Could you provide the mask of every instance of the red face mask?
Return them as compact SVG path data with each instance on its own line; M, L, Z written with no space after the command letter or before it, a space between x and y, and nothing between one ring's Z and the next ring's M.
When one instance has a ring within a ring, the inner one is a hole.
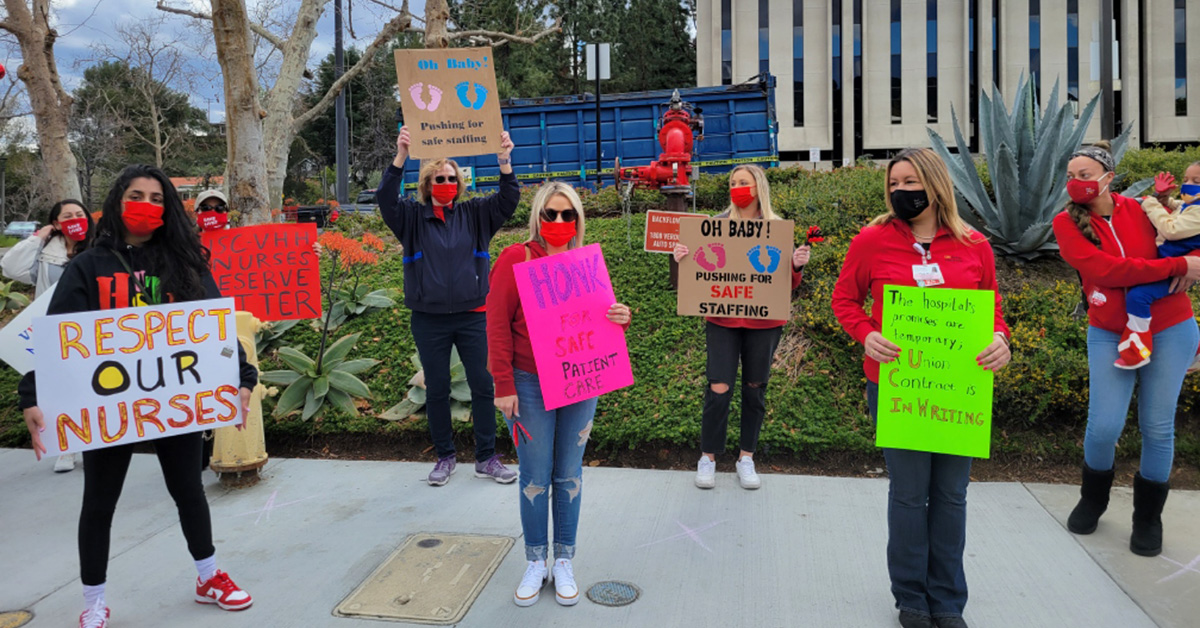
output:
M1078 179L1072 179L1067 182L1066 187L1068 194L1074 203L1079 204L1088 204L1102 193L1102 189L1098 180L1086 181Z
M457 195L458 189L457 183L442 183L444 184L433 183L431 189L431 194L434 204L441 206L447 206L451 204Z
M86 237L88 229L88 222L86 217L81 217L59 221L60 231L69 239L76 242L83 241Z
M743 186L739 187L734 187L730 189L730 197L733 204L740 208L745 208L755 200L752 190L752 186Z
M164 224L162 218L164 207L153 203L140 201L124 201L122 219L127 230L133 235L139 237L148 236Z
M198 213L198 223L202 230L207 231L212 231L224 229L228 224L228 216L227 212L210 211L203 211Z
M542 220L540 232L543 239L552 247L561 247L567 245L577 234L576 222L553 222Z

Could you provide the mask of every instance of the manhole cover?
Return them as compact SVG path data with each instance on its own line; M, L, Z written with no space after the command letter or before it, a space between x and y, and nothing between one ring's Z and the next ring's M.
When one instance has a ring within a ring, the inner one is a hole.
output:
M411 536L335 609L334 615L346 617L359 617L394 621L449 625L460 622L514 543L511 537L420 533Z
M616 581L602 581L589 588L586 596L593 602L601 605L614 607L627 605L637 600L641 592L637 586L631 583Z
M33 614L28 611L20 610L22 611L0 611L0 628L16 628L28 624L33 618Z

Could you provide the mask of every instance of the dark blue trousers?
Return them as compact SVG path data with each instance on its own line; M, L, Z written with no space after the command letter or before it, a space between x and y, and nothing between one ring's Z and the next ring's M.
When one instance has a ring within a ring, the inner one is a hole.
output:
M488 371L486 314L482 312L465 312L449 314L435 314L413 311L411 317L411 327L425 374L426 394L426 412L431 436L439 459L455 455L450 410L451 373L450 360L452 348L456 348L464 368L472 399L472 415L474 424L476 461L483 462L493 456L495 447L496 423L493 379Z

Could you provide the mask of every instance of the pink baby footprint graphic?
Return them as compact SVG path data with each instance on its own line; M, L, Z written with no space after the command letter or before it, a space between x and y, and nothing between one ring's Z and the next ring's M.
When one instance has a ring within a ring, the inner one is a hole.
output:
M410 86L408 90L410 97L418 109L423 111L427 109L427 105L423 102L422 95L422 91L424 87L423 83L418 82ZM431 86L431 90L436 89ZM440 90L436 93L440 94Z
M724 267L726 260L725 250L723 244L719 243L712 243L699 249L693 257L697 264L705 270L710 272ZM716 259L716 263L710 262L706 253L706 249L710 251Z
M430 100L428 106L428 111L433 112L437 110L440 104L443 91L435 85L429 85L428 87L430 94Z

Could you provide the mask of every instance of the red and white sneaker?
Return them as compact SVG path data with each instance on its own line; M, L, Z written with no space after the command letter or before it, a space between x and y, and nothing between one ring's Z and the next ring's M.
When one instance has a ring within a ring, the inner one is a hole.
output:
M110 609L104 605L103 601L98 601L94 606L86 610L81 614L79 624L81 628L106 628L110 613Z
M1149 363L1152 352L1152 334L1136 332L1127 327L1118 345L1119 357L1114 363L1115 367L1127 370L1139 369Z
M208 582L201 582L197 579L195 602L203 604L217 604L221 609L233 611L242 610L252 605L251 595L238 587L226 573L219 570Z

